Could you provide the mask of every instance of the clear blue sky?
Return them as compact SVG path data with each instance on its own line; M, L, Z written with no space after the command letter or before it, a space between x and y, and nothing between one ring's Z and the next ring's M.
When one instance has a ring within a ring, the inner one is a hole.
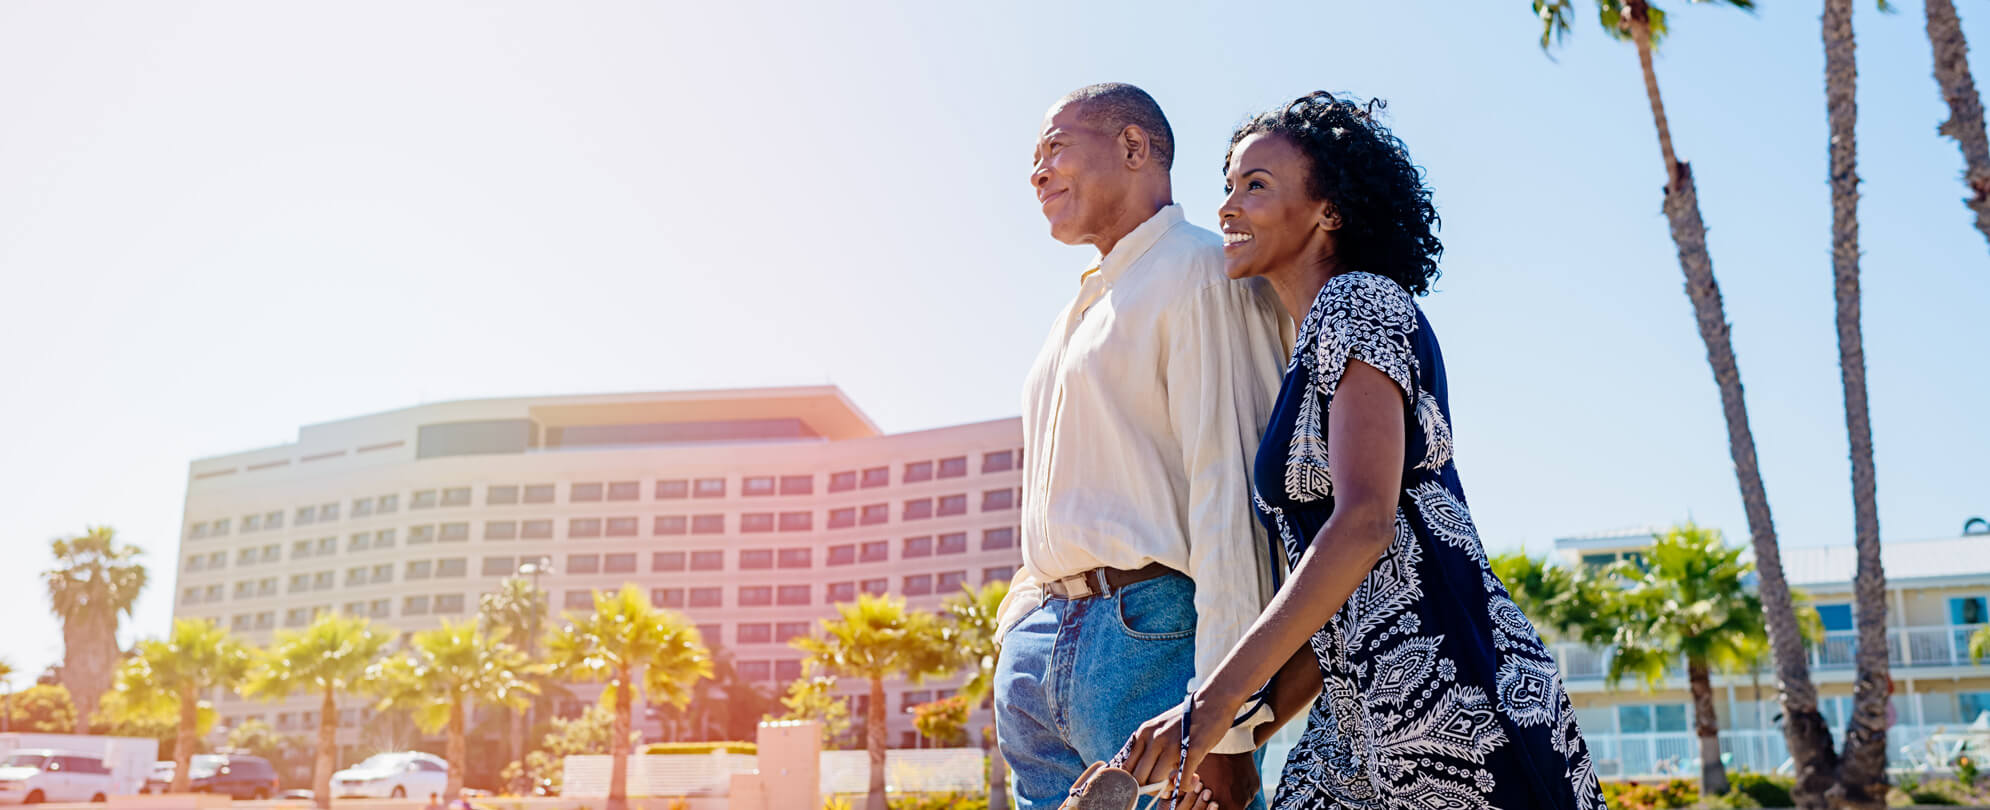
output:
M1543 56L1525 3L930 3L368 2L332 4L46 1L0 5L0 423L8 429L0 464L1 654L31 674L60 655L39 582L49 538L101 522L148 549L158 583L140 604L138 632L164 629L188 459L289 441L299 425L431 401L480 396L835 382L892 432L1016 414L1020 379L1088 254L1050 241L1025 184L1031 140L1046 105L1072 86L1109 79L1140 83L1163 103L1178 135L1177 196L1197 223L1212 224L1226 134L1247 113L1320 87L1388 98L1396 130L1429 172L1445 227L1444 279L1425 305L1446 347L1464 483L1489 546L1543 550L1556 535L1693 518L1746 536L1715 393L1659 206L1663 177L1633 52L1584 20L1556 62ZM1833 326L1822 62L1816 3L1773 3L1757 15L1672 2L1675 35L1657 64L1679 149L1694 165L1778 525L1788 545L1850 542L1849 482ZM1959 153L1933 130L1943 116L1917 1L1892 16L1858 10L1866 331L1884 535L1891 540L1954 535L1969 514L1988 514L1990 251L1960 204ZM1964 6L1984 80L1990 11Z

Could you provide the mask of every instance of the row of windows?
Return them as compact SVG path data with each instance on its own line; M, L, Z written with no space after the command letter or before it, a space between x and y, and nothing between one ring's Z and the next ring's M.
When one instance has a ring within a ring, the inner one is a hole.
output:
M736 587L734 607L799 606L812 604L812 586L805 584L791 585L745 585ZM652 588L650 595L653 605L671 609L725 608L724 588L720 586ZM961 570L929 574L908 575L901 578L899 594L905 596L952 595L968 584L968 571ZM855 601L860 593L881 596L890 594L891 579L886 576L862 580L827 583L824 592L824 603L835 604ZM585 610L593 607L593 590L570 590L565 592L563 606L570 610ZM1012 566L993 566L982 569L981 584L1012 579L1016 569ZM777 627L774 635L782 635Z
M666 479L654 481L654 497L658 500L725 497L729 480L723 477L685 479ZM742 496L805 495L814 493L814 475L743 476L740 488ZM641 500L641 481L569 483L569 503ZM967 476L969 465L967 455L905 463L900 482L913 483ZM556 485L548 484L494 485L486 487L486 505L555 503ZM408 506L410 510L472 506L471 486L417 490L410 494ZM828 492L838 492L889 485L890 468L880 467L828 473ZM354 518L398 512L398 493L353 499L349 513ZM339 520L341 504L336 502L296 508L290 520L295 527ZM279 510L240 517L241 533L281 529L285 524L285 512ZM1019 467L1020 451L1003 450L983 454L981 469L984 474L1009 471ZM190 539L229 535L231 518L192 523L187 531Z

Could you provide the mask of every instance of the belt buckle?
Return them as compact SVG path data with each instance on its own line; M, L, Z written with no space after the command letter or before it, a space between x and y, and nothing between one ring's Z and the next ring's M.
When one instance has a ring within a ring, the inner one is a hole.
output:
M1089 578L1083 573L1057 580L1064 590L1067 599L1082 599L1091 597L1096 593Z

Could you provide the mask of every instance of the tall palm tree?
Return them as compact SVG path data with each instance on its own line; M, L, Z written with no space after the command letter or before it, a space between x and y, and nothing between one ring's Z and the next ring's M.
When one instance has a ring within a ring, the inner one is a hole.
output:
M315 805L323 809L330 806L332 773L336 769L338 716L337 695L368 691L372 688L365 680L371 667L395 635L393 631L373 626L367 619L326 612L301 631L278 631L274 644L259 655L241 690L247 695L269 699L283 699L299 692L316 692L321 700L312 788Z
M885 787L886 730L884 680L902 675L914 682L952 672L958 654L949 644L934 614L906 610L903 600L862 594L857 602L837 604L839 620L822 620L823 635L794 638L791 645L807 653L823 670L839 676L868 679L869 697L866 721L870 776L866 810L887 810Z
M405 710L411 713L416 725L428 733L447 728L446 755L449 770L443 799L453 802L460 794L467 765L466 727L468 714L480 705L514 709L525 704L536 688L526 677L527 661L517 649L502 642L502 635L481 633L474 622L445 622L438 628L412 634L407 652L377 661L362 678L382 696L377 707L383 711Z
M1830 732L1818 708L1818 700L1779 551L1778 542L1748 418L1739 371L1708 249L1690 165L1677 158L1652 62L1653 45L1667 33L1665 13L1646 0L1597 0L1601 24L1612 37L1631 40L1638 56L1666 174L1664 207L1685 279L1685 285L1722 402L1732 458L1760 576L1759 592L1765 608L1767 629L1779 684L1786 740L1798 768L1793 794L1800 808L1823 807L1838 766ZM1570 30L1575 0L1532 0L1532 8L1543 24L1541 43L1544 50ZM1754 0L1693 0L1752 10Z
M62 621L64 642L63 685L69 689L77 707L77 734L87 734L89 718L95 713L102 695L111 685L118 658L117 633L120 615L132 615L134 604L147 583L147 570L136 560L143 552L138 547L118 544L110 527L91 527L81 536L55 539L51 545L57 566L43 573L53 613Z
M15 671L12 665L4 659L0 659L0 733L10 732L12 690L10 680Z
M1986 135L1984 110L1967 59L1968 46L1952 0L1925 0L1926 31L1933 51L1934 77L1951 113L1949 119L1939 126L1938 132L1956 140L1965 162L1964 179L1970 193L1963 201L1976 215L1975 226L1990 240L1990 139Z
M1990 627L1983 627L1973 632L1968 642L1968 652L1971 658L1972 664L1980 664L1985 655L1990 655Z
M1009 590L1010 581L997 579L976 589L963 585L963 593L948 599L943 606L947 620L943 628L946 639L966 664L968 679L960 688L959 694L971 707L980 704L992 694L998 652L999 609ZM989 795L989 810L1005 810L1008 806L1007 766L996 742L996 733L992 723L984 730L984 740L990 756Z
M848 700L835 692L837 677L819 672L819 666L812 660L806 660L802 675L789 684L784 695L779 701L786 711L777 719L789 721L806 721L818 723L821 742L826 749L848 730L850 720Z
M695 627L681 614L652 606L640 588L630 583L616 593L597 591L593 593L594 611L586 615L567 613L564 625L548 639L549 664L555 674L573 681L606 682L601 702L614 707L614 725L611 731L611 773L607 810L624 810L627 806L627 761L631 747L633 690L640 686L648 700L683 707L689 702L691 685L712 675L711 655Z
M1888 788L1886 777L1887 706L1891 684L1885 630L1887 609L1876 500L1876 481L1862 339L1858 206L1859 195L1856 165L1856 68L1852 0L1825 0L1822 19L1829 140L1830 181L1833 213L1833 275L1841 375L1850 453L1857 564L1854 586L1858 634L1854 698L1835 777L1843 792L1843 806L1871 810L1885 807Z
M1608 617L1610 599L1616 595L1617 586L1604 577L1593 575L1586 569L1551 564L1544 558L1531 557L1522 552L1510 552L1491 556L1489 563L1494 573L1507 589L1512 600L1549 640L1576 641L1599 645L1610 643L1615 627Z
M140 640L133 655L126 658L115 675L116 703L135 711L143 707L175 709L180 720L174 746L175 769L169 792L185 793L189 786L189 765L202 715L200 691L216 687L231 689L242 680L252 662L250 651L226 630L209 620L188 618L175 620L169 638Z
M482 595L479 600L479 620L486 632L495 632L502 627L508 638L518 640L528 661L536 656L536 647L548 610L547 593L522 576L512 576L503 580L497 590ZM511 712L510 741L512 761L523 761L525 751L529 708Z

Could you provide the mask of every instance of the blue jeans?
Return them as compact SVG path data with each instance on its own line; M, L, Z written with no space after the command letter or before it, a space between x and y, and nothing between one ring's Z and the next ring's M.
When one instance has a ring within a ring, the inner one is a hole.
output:
M1010 767L1019 810L1058 807L1089 763L1110 760L1142 723L1182 702L1194 670L1196 617L1193 581L1176 573L1140 582L1112 592L1078 600L1050 597L1006 633L998 660L993 689L999 747ZM1264 810L1261 794L1247 810ZM1143 798L1138 807L1149 808L1152 800Z

